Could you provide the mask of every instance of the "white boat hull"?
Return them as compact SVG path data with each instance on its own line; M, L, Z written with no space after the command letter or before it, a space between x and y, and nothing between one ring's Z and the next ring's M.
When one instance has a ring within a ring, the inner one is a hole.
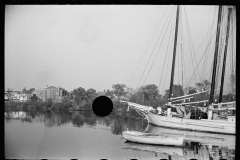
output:
M124 138L129 141L134 142L148 144L163 145L167 145L182 146L183 144L183 138L170 137L162 136L157 136L152 134L139 132L131 131L126 131L122 133Z
M149 124L154 124L152 125L167 127L181 129L197 131L208 132L219 133L230 134L234 134L236 133L235 122L230 121L218 120L210 120L204 119L198 120L182 118L173 117L169 117L151 113L150 114L149 112L145 114L146 119L147 119Z

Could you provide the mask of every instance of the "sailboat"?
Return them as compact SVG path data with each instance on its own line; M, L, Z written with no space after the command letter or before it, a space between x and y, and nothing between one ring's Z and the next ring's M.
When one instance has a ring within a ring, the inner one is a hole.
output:
M178 99L185 99L190 97L192 95L188 95L180 97L172 98L173 85L174 75L174 68L175 62L177 41L178 29L179 14L180 6L177 6L176 21L175 35L173 55L172 66L171 79L170 86L170 90L168 102L169 103L165 105L168 107L166 115L156 113L152 112L147 109L148 107L134 103L126 101L120 101L128 104L128 106L134 109L146 118L149 124L153 124L153 125L166 127L180 129L196 131L206 132L227 134L231 134L236 135L236 129L235 116L227 116L226 119L214 119L213 115L215 111L224 110L235 110L236 108L231 106L236 104L234 102L222 103L222 94L224 79L225 65L227 50L228 38L229 32L230 16L232 11L232 7L228 7L228 15L226 36L226 40L225 42L226 46L224 52L224 56L222 72L221 85L219 100L218 104L213 104L216 71L219 43L220 26L221 22L222 6L219 6L217 32L215 49L213 66L212 79L210 94L209 100L198 102L194 102L178 104L172 104L172 101ZM202 103L208 101L208 105L206 108L206 112L209 118L205 119L191 119L186 116L182 117L172 116L171 108L176 108L180 105L182 107L186 107L183 105L190 105L196 103ZM226 105L230 106L232 107L221 107Z

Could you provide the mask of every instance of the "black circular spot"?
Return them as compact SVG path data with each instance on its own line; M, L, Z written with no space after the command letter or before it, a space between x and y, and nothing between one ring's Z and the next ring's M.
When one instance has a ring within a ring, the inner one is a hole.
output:
M97 97L93 102L92 105L92 109L95 115L102 117L104 117L108 115L112 112L113 107L113 103L112 103L111 99L105 96L101 96Z

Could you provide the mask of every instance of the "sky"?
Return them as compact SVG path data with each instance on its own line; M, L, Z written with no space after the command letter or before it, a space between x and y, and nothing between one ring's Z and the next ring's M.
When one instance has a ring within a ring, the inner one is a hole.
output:
M174 33L176 17L176 6L170 5L98 5L9 5L5 7L5 89L10 88L14 90L19 90L33 88L39 89L47 86L59 86L69 91L79 87L87 89L92 88L98 91L112 89L113 84L124 84L132 88L148 84L156 84L159 88L161 92L169 88L174 37ZM185 87L188 85L192 86L204 78L208 79L207 72L211 67L214 50L215 36L218 6L204 6L181 6L180 10L180 14L177 55L175 65L174 84L181 84ZM199 63L199 74L192 77L193 72L206 49L207 44L207 40L206 36L213 22L212 35L212 40L209 46L208 56ZM188 27L191 33L192 45L196 55L196 59L192 58L187 31ZM226 76L230 76L230 60L227 60ZM183 77L181 67L186 70ZM202 72L205 65L206 71ZM190 64L187 70L186 69L188 64ZM227 79L224 83L228 83Z

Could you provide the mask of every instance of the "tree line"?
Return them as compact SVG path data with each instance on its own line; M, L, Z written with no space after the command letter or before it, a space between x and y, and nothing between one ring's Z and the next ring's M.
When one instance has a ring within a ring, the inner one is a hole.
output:
M60 103L54 103L52 99L48 99L44 102L38 99L37 99L36 95L31 97L30 101L24 103L20 103L21 106L27 108L36 109L59 110L65 111L78 110L91 110L91 106L94 99L99 96L103 95L107 96L112 99L114 106L113 114L118 114L127 113L126 108L128 107L124 107L118 100L126 100L135 103L150 106L156 108L160 106L163 107L168 101L169 93L169 89L165 90L165 94L160 94L158 88L155 84L150 84L142 86L136 89L130 88L123 84L113 84L111 89L107 89L106 91L97 93L96 90L91 88L86 90L82 87L78 87L70 92L65 96L63 96ZM198 92L210 90L211 83L207 80L203 80L202 82L195 83L194 87L190 86L185 88L181 85L173 84L172 98L190 94L196 93ZM209 92L205 92L200 94L195 95L191 98L184 101L186 102L198 101L205 100L209 100ZM223 102L227 102L235 100L234 94L230 93L223 96ZM18 105L18 102L12 102L10 106ZM130 112L132 115L137 116L134 112ZM218 95L216 95L214 99L218 99ZM182 101L174 102L175 103L182 103ZM199 106L203 106L203 104L199 104Z

